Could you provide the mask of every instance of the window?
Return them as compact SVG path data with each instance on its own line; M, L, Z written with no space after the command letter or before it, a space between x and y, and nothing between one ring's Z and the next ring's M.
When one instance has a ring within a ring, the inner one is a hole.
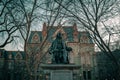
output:
M91 80L91 71L83 71L83 76L84 80Z
M21 60L22 58L22 56L20 52L18 52L15 57L16 60Z
M91 71L88 71L88 79L91 80Z
M9 54L8 57L10 59L12 59L12 54Z
M8 69L14 69L14 63L13 62L9 62L8 65Z
M83 76L84 80L86 80L86 71L83 71Z
M39 43L40 41L40 39L38 33L34 33L34 34L31 40L32 43Z

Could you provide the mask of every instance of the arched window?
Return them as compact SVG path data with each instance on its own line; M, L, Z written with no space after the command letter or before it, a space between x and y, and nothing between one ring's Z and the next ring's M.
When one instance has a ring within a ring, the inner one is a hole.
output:
M9 59L12 59L12 55L11 52L8 56Z
M16 60L21 60L22 58L22 56L20 52L18 52L15 57Z
M36 33L35 32L32 38L32 41L30 42L35 43L39 43L40 42L39 35Z

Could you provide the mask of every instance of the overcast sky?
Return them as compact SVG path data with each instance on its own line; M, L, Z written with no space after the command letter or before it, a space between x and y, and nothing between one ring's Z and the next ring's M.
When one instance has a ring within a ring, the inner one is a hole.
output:
M17 47L15 42L14 44L16 45L13 45L13 43L11 44L6 45L5 49L11 51L17 51L18 50L23 51L23 44L19 43L16 43L18 44ZM33 26L32 24L32 29L30 30L35 31L41 31L42 29L43 22L36 21L34 24ZM106 25L114 26L119 24L120 21L118 20L120 20L119 17L115 17L117 18L111 19L110 20L106 22ZM119 38L119 36L118 36L115 34L111 36L111 42L117 41ZM108 40L108 36L107 34L104 38L104 40ZM83 28L79 25L77 25L79 30L82 30L79 28ZM102 28L99 29L102 33L103 29ZM98 25L101 26L103 25ZM69 24L69 26L70 26L70 25ZM72 25L71 24L71 26L72 26Z

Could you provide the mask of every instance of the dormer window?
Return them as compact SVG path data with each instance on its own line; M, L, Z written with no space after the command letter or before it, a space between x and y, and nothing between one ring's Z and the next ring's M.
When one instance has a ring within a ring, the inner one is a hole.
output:
M33 39L35 40L33 41L38 41L38 36L36 34Z
M8 58L11 59L12 59L12 54L9 54Z
M86 36L82 36L80 40L81 43L89 43L89 41L87 37Z
M20 52L18 52L15 57L16 60L21 60L22 58L22 56Z
M32 41L30 42L35 43L39 43L40 42L39 35L36 33L35 33L32 38Z

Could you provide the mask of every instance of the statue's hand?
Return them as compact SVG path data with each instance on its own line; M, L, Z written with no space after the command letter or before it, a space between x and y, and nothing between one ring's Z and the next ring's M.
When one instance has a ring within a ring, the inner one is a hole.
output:
M72 51L72 48L71 47L67 47L66 50L68 51Z
M59 49L54 49L54 51L59 51Z
M49 51L49 54L53 54L53 51Z

